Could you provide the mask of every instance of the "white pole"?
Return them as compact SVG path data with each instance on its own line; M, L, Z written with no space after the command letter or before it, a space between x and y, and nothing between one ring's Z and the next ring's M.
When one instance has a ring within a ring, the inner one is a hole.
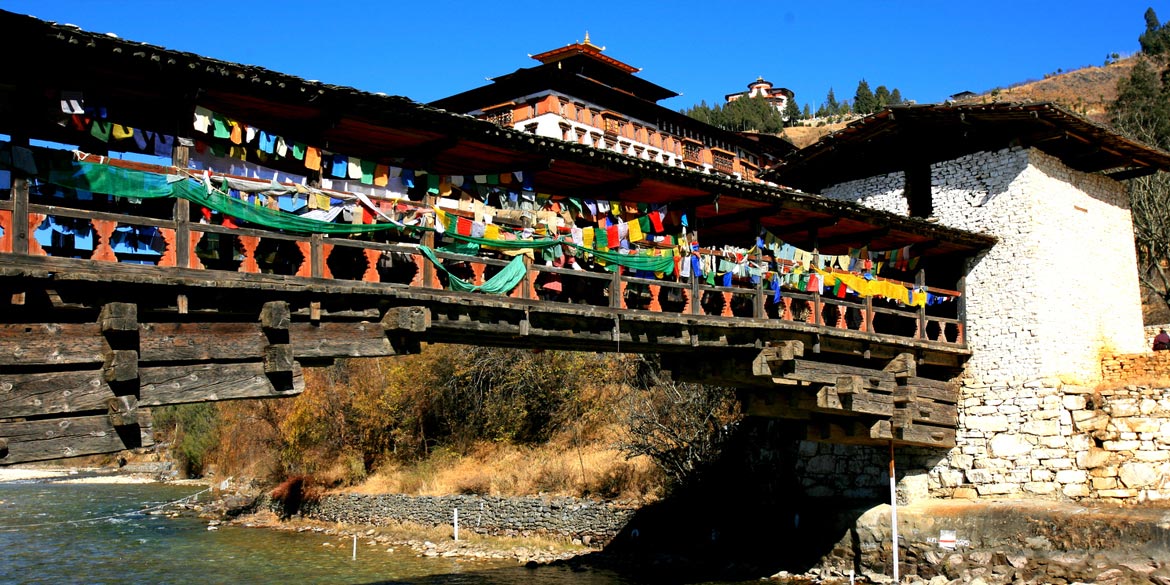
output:
M352 556L352 560L356 561L357 539L357 534L353 535Z
M458 510L456 507L453 512L454 539L455 541L459 541L459 521Z
M890 446L889 473L891 505L891 520L893 564L893 579L894 583L899 583L899 554L898 545L899 539L897 521L897 501L895 471L894 445L892 440Z

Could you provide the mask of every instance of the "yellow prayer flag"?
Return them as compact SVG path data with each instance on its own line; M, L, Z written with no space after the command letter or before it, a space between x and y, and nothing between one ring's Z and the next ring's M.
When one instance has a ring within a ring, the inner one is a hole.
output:
M490 240L500 240L500 231L498 226L494 224L486 224L485 229L484 238Z
M129 127L118 124L113 124L112 131L112 137L115 139L126 139L134 136L134 128Z
M594 228L590 227L582 228L582 241L581 246L585 248L593 248L594 236Z
M646 238L641 230L641 227L638 221L632 221L627 223L628 227L628 238L631 243L641 241Z

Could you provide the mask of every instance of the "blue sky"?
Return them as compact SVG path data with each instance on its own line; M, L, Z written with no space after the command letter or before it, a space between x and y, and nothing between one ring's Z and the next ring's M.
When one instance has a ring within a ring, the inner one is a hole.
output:
M851 98L859 79L901 89L904 98L933 103L961 90L984 91L1064 69L1101 64L1109 53L1136 53L1145 9L1152 6L1163 21L1170 19L1170 2L1115 0L1044 2L1032 0L974 2L851 0L832 1L726 0L652 2L593 0L583 2L395 1L290 1L0 0L0 8L170 48L264 67L310 79L429 101L485 84L485 79L535 64L527 56L583 39L585 31L611 56L643 69L640 76L683 94L662 104L678 110L704 100L714 104L759 76L795 91L798 104L822 102L831 86L839 99Z

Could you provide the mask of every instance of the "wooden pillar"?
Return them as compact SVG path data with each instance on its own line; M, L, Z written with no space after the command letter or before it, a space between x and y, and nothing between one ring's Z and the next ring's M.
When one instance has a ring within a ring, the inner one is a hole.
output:
M624 283L621 277L622 267L618 264L613 272L610 287L610 308L624 308Z
M957 290L960 294L957 300L957 312L956 317L959 322L958 326L958 330L955 343L962 345L966 345L966 317L967 319L966 302L967 295L966 288L966 273L969 266L969 262L965 262L964 274L960 278L957 285Z
M753 298L753 311L752 316L755 318L764 318L766 315L765 309L764 278L764 268L762 248L757 245L755 259L757 269L761 271L756 287L756 292ZM762 225L758 219L753 222L753 230L756 235L758 245L761 239Z
M822 306L820 291L821 287L817 287L812 294L813 298L813 307L814 319L810 322L815 325L823 325ZM813 243L812 262L814 267L820 268L819 242L816 228L811 228L809 233Z
M11 241L12 253L28 255L29 251L29 240L31 236L29 228L29 191L28 180L22 176L17 176L14 171L12 181L12 192L13 203L12 218L12 236Z
M175 237L175 260L178 266L182 268L192 267L189 259L193 254L193 243L191 239L190 224L190 203L185 199L177 198L174 205L173 218L176 224ZM181 169L189 167L189 147L180 143L181 139L177 139L172 152L172 165Z
M429 262L422 263L422 286L425 288L440 288L437 284L435 271L435 267ZM429 248L435 249L435 231L426 231L421 235L420 244ZM424 197L422 203L424 207L429 209L434 207L436 203L435 197L429 191ZM435 220L436 224L439 220L436 214Z
M926 313L925 304L917 307L917 324L918 334L915 338L922 339L927 339L926 324ZM916 275L915 282L916 288L920 291L925 287L925 276L924 269L919 269Z
M318 278L324 278L325 257L323 250L323 236L320 234L312 234L310 237L310 257L311 264L310 273L311 277Z
M690 313L696 315L701 314L702 311L701 306L700 278L692 272L690 286L691 284L690 291L691 296L690 303Z

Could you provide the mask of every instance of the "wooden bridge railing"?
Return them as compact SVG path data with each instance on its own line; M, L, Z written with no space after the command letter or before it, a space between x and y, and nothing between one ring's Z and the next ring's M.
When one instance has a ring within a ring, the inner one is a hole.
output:
M184 221L179 213L169 218L130 215L28 202L28 181L16 176L9 200L0 199L0 253L74 257L102 262L132 262L197 269L276 274L301 277L390 283L423 288L443 288L445 279L426 269L428 261L413 243L376 242L358 238L291 234L268 230ZM741 286L710 286L694 278L684 282L650 279L625 274L623 269L600 272L542 265L526 260L527 274L509 294L510 298L599 306L613 309L741 319L765 319L791 321L831 329L900 336L958 346L966 345L962 318L929 317L923 308L908 306L876 306L873 297L858 300L830 297L814 292L783 291L778 303L773 292L760 284ZM39 244L34 232L47 226L47 219L87 220L93 235L93 251ZM435 253L452 272L475 284L481 284L509 262L496 258L439 252ZM115 250L113 236L118 227L151 228L165 241L165 249L154 255ZM560 282L560 291L546 285L552 281Z

